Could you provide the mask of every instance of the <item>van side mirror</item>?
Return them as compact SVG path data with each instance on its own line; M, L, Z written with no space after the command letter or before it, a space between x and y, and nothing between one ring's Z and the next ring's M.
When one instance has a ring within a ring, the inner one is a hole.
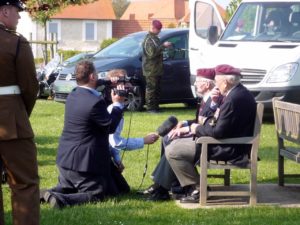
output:
M208 30L208 41L209 41L211 45L213 45L217 42L218 38L218 30L217 26L210 26Z

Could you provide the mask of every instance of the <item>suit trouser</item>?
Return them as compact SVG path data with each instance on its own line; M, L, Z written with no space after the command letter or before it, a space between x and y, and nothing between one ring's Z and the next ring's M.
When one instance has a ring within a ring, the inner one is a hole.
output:
M66 169L59 167L59 182L57 186L49 190L55 197L59 199L63 206L70 206L92 202L97 202L102 200L106 196L114 196L123 193L128 193L130 189L126 181L120 172L113 166L111 166L111 172L107 176L103 176L98 174L93 174L86 172L79 172Z
M39 181L37 163L37 153L35 144L33 139L15 139L17 140L4 141L0 141L0 156L7 171L7 181L11 190L12 211L13 217L13 225L38 225L39 223L40 212L39 193ZM3 204L2 193L2 188L1 190L0 205ZM3 211L0 206L0 214L3 219ZM0 223L1 225L1 218Z
M178 182L177 178L169 164L169 163L166 158L165 153L165 149L172 141L171 139L170 141L167 135L162 138L161 149L161 157L159 162L152 174L152 177L155 183L160 185L165 188L169 190L174 182Z
M190 185L195 185L199 184L199 175L195 166L195 164L198 159L200 155L200 149L196 148L196 144L192 137L188 138L183 138L177 139L173 141L166 147L165 152L166 157L171 167L179 181L181 186L184 187Z

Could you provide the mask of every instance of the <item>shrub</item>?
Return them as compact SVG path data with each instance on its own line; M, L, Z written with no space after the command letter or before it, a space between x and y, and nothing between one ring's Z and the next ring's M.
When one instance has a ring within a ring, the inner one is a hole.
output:
M173 23L169 23L167 26L167 28L176 28L176 25Z
M111 38L109 39L104 39L100 45L100 48L103 49L110 45L119 39L115 38Z
M60 50L62 49L58 50L58 54L61 55L62 55L63 59L63 61L79 53L81 53L81 51L75 50Z

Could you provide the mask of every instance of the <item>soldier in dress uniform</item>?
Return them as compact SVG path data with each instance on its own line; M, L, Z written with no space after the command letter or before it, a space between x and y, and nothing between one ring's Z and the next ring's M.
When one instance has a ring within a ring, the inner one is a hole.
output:
M163 74L163 55L162 53L164 48L171 46L171 42L166 42L162 43L157 35L159 34L162 28L162 23L158 20L153 20L149 32L146 36L144 40L142 45L143 51L142 63L143 71L143 75L145 76L146 84L146 96L145 96L147 108L149 112L155 113L159 112L160 83L161 77Z
M20 17L19 12L25 9L22 2L18 0L0 0L0 84L0 158L8 174L7 181L11 190L12 212L14 225L35 225L39 224L39 181L37 163L37 150L33 139L34 135L30 124L29 117L33 109L35 103L38 90L38 82L36 78L35 66L31 48L27 40L16 32L16 26ZM0 224L4 225L3 200L1 186L0 187Z

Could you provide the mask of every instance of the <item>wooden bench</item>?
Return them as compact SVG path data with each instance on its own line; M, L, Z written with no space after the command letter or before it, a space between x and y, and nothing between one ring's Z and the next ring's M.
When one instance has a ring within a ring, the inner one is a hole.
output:
M284 144L288 141L300 145L300 105L286 102L282 101L278 98L273 98L273 107L275 126L276 131L277 135L278 145L278 183L280 186L284 186L284 178L289 177L296 177L300 178L300 174L284 174L284 158L289 159L297 163L300 163L300 147L288 147Z
M201 137L196 140L196 143L202 145L201 151L200 162L200 205L204 207L207 203L207 198L213 196L249 196L250 198L249 205L255 205L257 201L257 157L259 145L260 136L260 132L262 124L263 110L263 106L260 102L257 106L257 110L254 131L253 136L249 137L245 137L224 139L217 139L210 137ZM207 161L207 150L209 144L248 144L252 145L250 156L248 164L242 166L240 165L229 164L225 162L218 161L218 163L211 161ZM211 177L208 174L208 169L220 169L224 170L224 175L222 175L224 179L224 185L230 185L230 169L250 169L250 178L249 191L215 191L207 189L207 177Z

